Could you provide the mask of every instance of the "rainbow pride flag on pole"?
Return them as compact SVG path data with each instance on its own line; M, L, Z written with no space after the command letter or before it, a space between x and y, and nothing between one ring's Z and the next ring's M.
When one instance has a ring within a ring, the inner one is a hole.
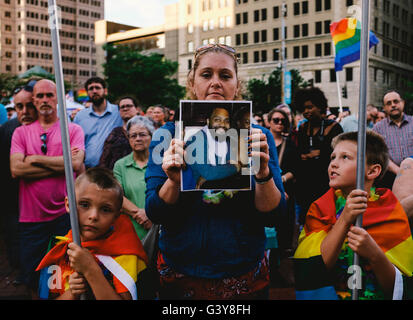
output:
M330 32L332 36L335 47L335 70L339 71L343 70L343 66L352 62L356 61L360 59L360 51L361 29L361 22L354 18L345 18L337 22L330 24ZM378 44L379 41L372 31L370 31L369 38L369 48L370 48Z
M79 91L78 89L77 96L77 101L82 102L88 101L89 99L89 98L85 89L80 89Z

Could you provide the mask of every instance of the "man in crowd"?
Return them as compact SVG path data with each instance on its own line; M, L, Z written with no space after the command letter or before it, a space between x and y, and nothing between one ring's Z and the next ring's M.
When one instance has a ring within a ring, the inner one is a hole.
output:
M388 171L382 180L376 185L390 188L392 188L395 177L399 170L400 165L403 160L413 155L413 117L405 114L404 112L405 102L401 96L397 91L393 90L385 94L383 98L383 109L387 115L387 118L375 124L372 131L375 131L383 136L389 149L390 159Z
M118 106L110 103L106 98L108 92L105 81L98 77L94 77L87 80L85 84L85 88L92 103L92 106L79 111L75 117L73 122L81 126L85 135L85 149L86 153L85 164L86 168L94 167L98 166L103 149L104 143L111 131L115 128L124 125L119 113Z
M3 204L3 212L0 216L2 223L4 238L9 265L12 269L17 270L19 267L19 248L18 225L19 216L18 201L18 193L19 187L18 180L12 178L10 170L10 152L12 136L16 128L21 126L30 124L37 119L37 112L32 100L33 84L32 85L28 84L14 95L14 106L17 116L0 126L0 167L3 186L6 186L2 189L0 202Z
M33 100L39 119L28 125L18 127L13 133L10 155L11 173L13 178L19 178L19 217L20 257L20 265L21 273L18 279L26 285L34 296L38 283L38 275L35 270L42 257L46 253L49 241L52 235L66 234L70 228L70 219L66 211L64 201L66 194L66 185L60 124L57 112L57 98L55 82L43 79L36 83L33 90ZM74 172L78 174L84 170L84 135L81 127L69 122L69 134L72 151L72 159Z

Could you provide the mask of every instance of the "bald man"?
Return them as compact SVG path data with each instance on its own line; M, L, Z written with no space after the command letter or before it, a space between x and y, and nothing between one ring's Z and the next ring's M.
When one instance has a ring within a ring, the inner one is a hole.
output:
M55 83L49 80L39 80L33 88L33 102L38 114L38 120L28 125L17 128L13 134L10 155L10 166L12 177L20 179L19 192L19 207L20 239L23 244L20 248L20 257L21 273L19 280L28 286L33 294L37 292L38 276L34 271L46 251L51 235L65 235L70 228L70 218L66 213L64 201L66 194L66 185L60 124L57 112L57 97ZM69 122L69 134L72 151L72 159L74 174L78 174L84 169L84 135L80 126Z

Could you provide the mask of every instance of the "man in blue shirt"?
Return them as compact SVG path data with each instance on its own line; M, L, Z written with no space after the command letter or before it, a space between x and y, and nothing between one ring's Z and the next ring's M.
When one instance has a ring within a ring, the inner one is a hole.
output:
M107 94L107 90L105 81L98 77L92 77L86 81L85 88L92 103L92 106L84 109L78 112L74 119L74 123L79 124L83 129L85 136L85 149L86 153L85 158L85 164L86 168L94 167L98 165L106 138L115 127L123 126L123 123L119 113L118 106L110 103L106 98Z

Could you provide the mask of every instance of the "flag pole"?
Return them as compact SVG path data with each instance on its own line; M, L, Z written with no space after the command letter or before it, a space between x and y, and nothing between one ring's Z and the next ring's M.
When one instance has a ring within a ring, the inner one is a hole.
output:
M361 189L364 190L365 162L366 138L366 112L367 90L368 55L369 53L369 17L370 5L369 0L362 0L362 23L360 47L360 56L361 60L360 65L360 76L359 99L358 141L357 162L357 189ZM357 253L354 253L354 258L353 265L357 268L354 268L354 272L358 272L359 268L359 257ZM358 283L352 289L352 300L358 300ZM358 227L362 227L362 215L358 215L355 225ZM353 277L358 279L361 277Z
M62 145L67 193L69 208L71 226L73 238L73 242L80 246L81 246L79 226L76 202L74 187L74 181L72 160L68 126L68 122L66 108L65 93L60 46L59 32L60 28L59 19L58 8L56 4L56 0L48 0L49 26L51 33L52 44L56 86L58 102L58 112L61 130ZM85 296L81 294L81 299L84 300Z
M339 112L342 113L343 111L341 95L340 90L340 85L339 74L337 70L335 68L336 77L336 81L338 97L339 107ZM335 49L335 44L333 40L332 43L334 58L336 54Z

